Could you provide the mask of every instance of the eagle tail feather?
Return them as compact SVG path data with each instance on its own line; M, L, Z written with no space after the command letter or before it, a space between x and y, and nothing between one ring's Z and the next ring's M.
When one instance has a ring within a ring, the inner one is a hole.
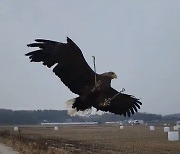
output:
M76 105L80 103L80 97L76 97L78 98L74 98L72 99L67 101L66 104L68 110L68 114L71 116L77 116L75 115L82 116L89 116L91 114L92 110L91 108L80 109L80 108Z
M74 106L73 105L76 99L77 98L73 98L73 99L67 101L66 103L66 107L68 110L68 114L71 116L75 116L77 112L77 109L72 107Z

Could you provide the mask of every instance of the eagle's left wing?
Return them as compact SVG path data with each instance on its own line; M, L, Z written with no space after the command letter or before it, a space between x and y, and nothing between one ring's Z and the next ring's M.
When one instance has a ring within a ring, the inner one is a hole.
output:
M108 88L104 96L105 97L111 99L113 97L115 97L111 100L110 100L109 104L104 106L100 108L100 110L107 111L111 112L112 113L118 114L126 116L129 116L133 114L138 111L139 108L140 110L140 105L142 105L143 104L139 101L140 100L134 97L134 96L122 93L120 93L114 89L112 88Z

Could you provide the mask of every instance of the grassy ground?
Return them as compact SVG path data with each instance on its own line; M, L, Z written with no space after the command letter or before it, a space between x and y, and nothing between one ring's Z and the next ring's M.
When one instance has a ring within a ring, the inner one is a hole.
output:
M106 154L113 153L111 154L122 153L134 154L137 153L150 154L154 153L171 154L180 154L180 141L170 142L167 138L167 133L163 133L163 127L155 127L155 131L150 131L148 126L124 126L123 130L119 129L118 125L101 125L97 126L60 126L58 131L54 131L53 127L45 127L39 126L20 127L20 132L21 136L16 132L13 131L13 127L1 127L0 130L9 130L12 137L6 137L8 141L7 142L11 141L20 145L24 144L19 151L23 151L22 149L29 150L34 153L42 151L42 152L51 153L102 153Z

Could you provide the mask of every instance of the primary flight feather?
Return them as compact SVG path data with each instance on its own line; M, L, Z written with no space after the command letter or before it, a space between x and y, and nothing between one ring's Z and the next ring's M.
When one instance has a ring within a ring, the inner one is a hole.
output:
M134 113L138 111L137 108L139 109L142 104L138 99L131 95L126 94L117 91L111 87L111 80L118 77L114 72L109 72L101 74L97 74L97 73L93 71L87 63L80 49L71 39L67 37L67 43L63 43L49 40L41 39L36 39L35 42L27 45L29 47L38 47L38 49L34 51L28 53L25 55L30 57L31 62L43 62L43 64L50 68L54 65L53 71L61 80L71 91L80 97L75 98L68 102L71 106L73 110L69 110L68 113L75 116L78 111L89 111L94 106L97 110L108 111L120 115L129 116ZM95 75L96 77L96 83L95 80Z

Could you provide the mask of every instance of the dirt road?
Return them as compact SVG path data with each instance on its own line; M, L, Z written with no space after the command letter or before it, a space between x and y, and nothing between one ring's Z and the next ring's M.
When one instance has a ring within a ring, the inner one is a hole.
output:
M13 149L5 145L0 143L0 154L18 154L18 152L14 151L13 150Z

